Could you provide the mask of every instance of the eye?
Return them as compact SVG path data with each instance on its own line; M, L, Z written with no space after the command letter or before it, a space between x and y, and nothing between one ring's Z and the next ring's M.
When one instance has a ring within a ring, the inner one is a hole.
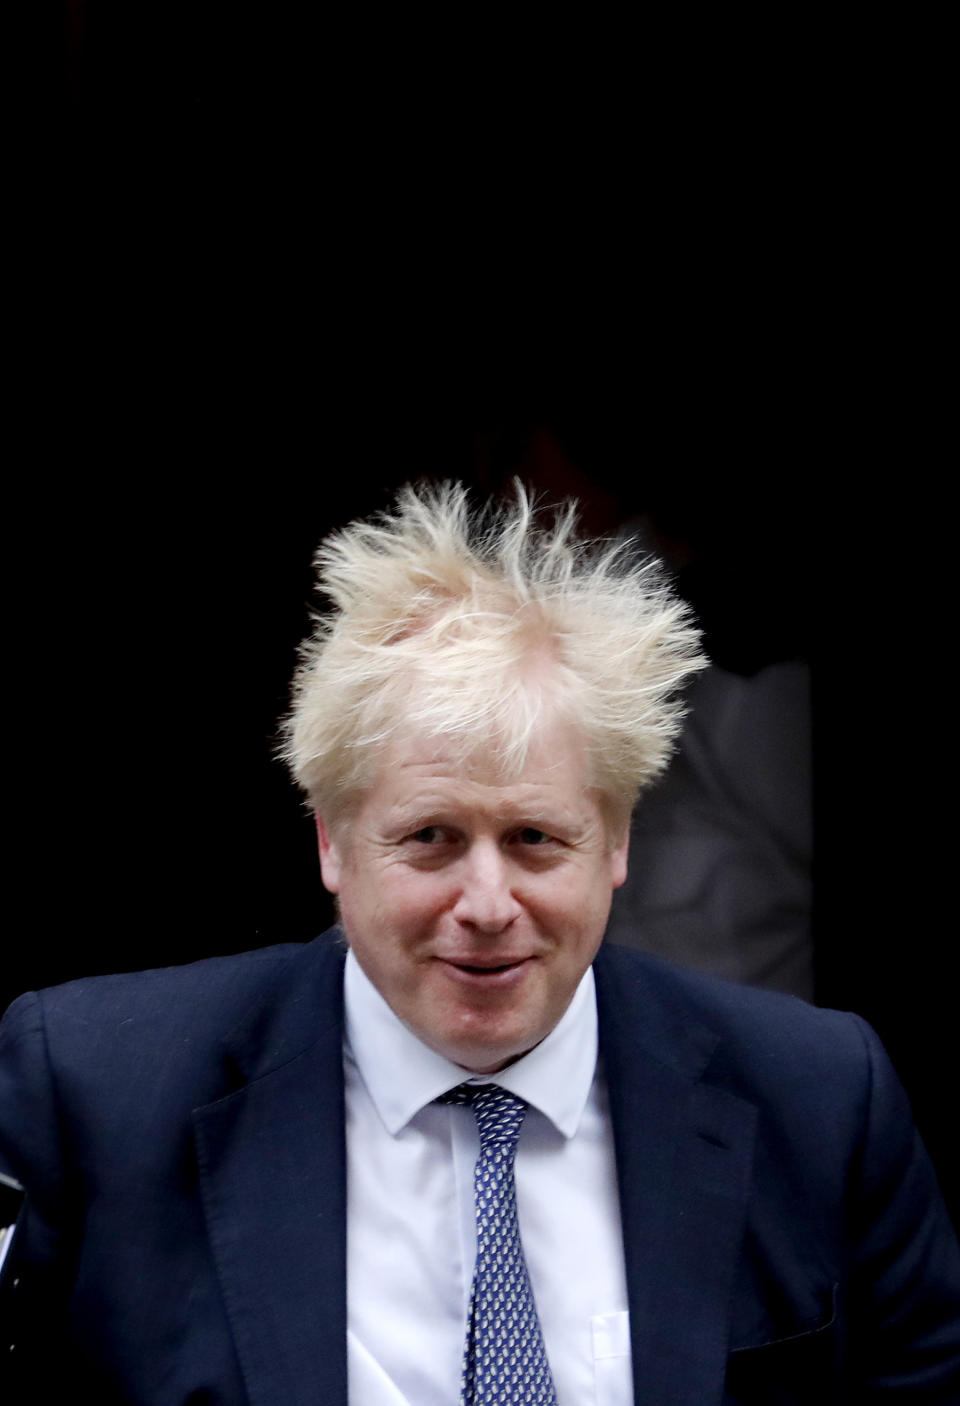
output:
M550 842L553 837L541 830L534 827L525 827L517 833L516 838L519 843L525 846L539 846Z
M434 845L442 841L446 837L446 833L440 826L433 825L422 828L411 835L410 839L418 843L426 845Z

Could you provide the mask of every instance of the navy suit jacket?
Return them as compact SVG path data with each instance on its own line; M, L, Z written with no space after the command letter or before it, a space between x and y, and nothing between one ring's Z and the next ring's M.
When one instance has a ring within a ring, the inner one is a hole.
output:
M342 1055L342 948L333 932L308 945L280 947L185 967L76 982L15 1001L0 1029L0 1167L28 1186L31 1213L20 1245L17 1348L34 1401L45 1378L94 1391L94 1399L174 1406L346 1406L345 1176ZM874 1035L859 1019L674 970L634 953L604 946L595 962L601 1048L609 1085L619 1178L637 1406L777 1406L778 1402L960 1402L960 1253L900 1087Z

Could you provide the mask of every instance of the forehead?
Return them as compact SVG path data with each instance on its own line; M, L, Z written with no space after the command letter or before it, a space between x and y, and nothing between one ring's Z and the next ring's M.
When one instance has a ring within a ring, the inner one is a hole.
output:
M556 725L548 727L531 748L521 766L507 767L492 749L473 748L464 756L454 743L410 732L394 739L383 751L362 807L401 805L434 795L458 801L464 807L507 809L534 802L589 805L583 748L569 730Z
M486 786L503 787L524 784L559 784L575 778L579 782L585 774L585 750L572 729L558 722L551 722L534 738L521 761L511 761L494 745L486 745L484 740L460 745L458 739L447 739L413 731L404 732L392 739L385 749L376 771L376 783L399 772L411 775L441 773Z

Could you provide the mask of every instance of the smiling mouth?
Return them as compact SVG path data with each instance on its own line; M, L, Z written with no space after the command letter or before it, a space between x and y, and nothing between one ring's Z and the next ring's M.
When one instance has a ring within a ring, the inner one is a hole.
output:
M509 970L519 965L526 959L522 958L499 964L472 964L453 961L451 964L460 970L481 975L493 974Z
M453 958L441 958L442 963L454 978L481 986L486 985L490 986L520 978L519 974L525 969L532 959L528 957L521 957L499 962L484 961L480 962L459 961Z

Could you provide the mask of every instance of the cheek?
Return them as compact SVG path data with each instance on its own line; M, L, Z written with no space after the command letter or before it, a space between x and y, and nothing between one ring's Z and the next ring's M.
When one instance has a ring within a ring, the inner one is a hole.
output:
M449 885L438 875L425 874L399 866L391 866L381 871L358 876L356 884L350 886L350 904L344 903L345 894L341 892L341 906L346 917L352 911L357 931L363 924L369 933L388 937L395 942L415 937L418 932L449 905Z
M607 922L612 896L612 887L608 872L573 875L551 888L544 901L549 907L552 924L557 932L569 934L570 945L579 952L584 948L595 949L602 938Z

